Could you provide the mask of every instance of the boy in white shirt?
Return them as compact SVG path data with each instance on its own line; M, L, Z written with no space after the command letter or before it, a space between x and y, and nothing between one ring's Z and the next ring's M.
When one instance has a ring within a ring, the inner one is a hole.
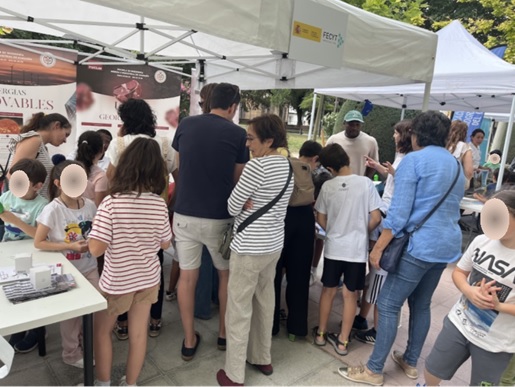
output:
M329 144L319 155L320 162L334 177L323 185L315 206L317 213L317 221L326 231L323 274L321 281L324 285L320 299L319 325L313 329L314 343L322 347L328 340L339 355L346 355L349 338L357 308L357 291L364 288L368 250L369 232L376 228L381 219L380 207L381 200L372 182L369 178L352 174L349 164L349 157L339 144ZM336 294L339 280L344 274L343 298L344 296L343 319L340 333L327 333L326 329L334 298Z

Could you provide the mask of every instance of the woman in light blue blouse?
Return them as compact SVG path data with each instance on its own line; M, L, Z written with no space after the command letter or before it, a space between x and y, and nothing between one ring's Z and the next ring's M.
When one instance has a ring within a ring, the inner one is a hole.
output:
M416 366L430 326L430 309L431 299L447 263L455 261L460 257L462 236L458 223L460 217L459 204L464 194L465 177L461 171L457 181L447 198L422 227L411 235L409 243L401 258L396 272L389 274L381 291L378 302L379 318L376 341L373 352L365 366L357 367L342 367L339 371L342 376L354 382L379 385L384 382L382 374L385 362L395 340L397 332L397 317L403 304L407 298L410 310L408 343L404 352L392 351L392 358L403 370L408 377L414 379L418 377ZM412 122L412 143L414 151L404 157L395 173L395 189L387 217L384 222L384 230L370 255L370 263L377 268L384 250L393 238L401 235L406 231L411 232L437 204L453 183L457 170L460 166L445 147L451 123L447 117L439 112L430 111L419 114Z

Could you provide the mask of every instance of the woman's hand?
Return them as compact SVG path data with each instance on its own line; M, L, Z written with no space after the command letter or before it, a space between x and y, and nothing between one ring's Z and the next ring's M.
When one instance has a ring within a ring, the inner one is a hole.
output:
M70 243L69 243L68 247L69 249L82 254L87 252L89 248L88 247L88 242L85 240L82 240Z
M365 158L365 163L366 167L374 169L380 173L384 175L388 173L388 172L387 168L368 156L364 156Z
M388 162L383 163L384 168L386 169L387 173L392 175L393 177L395 174L395 169L391 163L387 161Z
M250 199L248 199L245 203L243 207L244 210L251 210L253 207L253 201Z

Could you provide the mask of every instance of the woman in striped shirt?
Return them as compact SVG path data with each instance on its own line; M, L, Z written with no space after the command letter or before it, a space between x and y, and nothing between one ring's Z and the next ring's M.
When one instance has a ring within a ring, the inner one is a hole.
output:
M171 231L166 203L160 195L165 187L165 164L156 141L142 137L134 140L122 153L112 181L111 194L105 198L99 206L89 238L90 253L97 257L105 253L105 262L99 285L108 302L108 310L97 313L94 323L94 342L97 378L95 385L110 385L110 375L112 360L112 349L111 332L119 314L127 312L131 325L129 332L130 345L126 373L121 382L127 385L135 385L143 364L146 352L147 330L151 305L157 301L161 272L158 254L159 249L167 249L171 242Z
M230 274L228 288L228 300L226 317L227 347L225 368L218 371L217 378L220 385L242 385L245 375L245 359L267 376L273 373L270 353L274 306L274 288L273 284L276 265L283 247L284 237L284 220L289 199L293 190L293 178L290 174L290 166L288 160L279 154L276 148L287 147L286 132L282 119L275 115L265 115L251 120L248 127L247 146L254 158L246 164L239 181L228 200L228 209L230 214L235 217L234 229L235 233L231 247ZM265 213L240 232L236 232L239 225L252 214L269 203L285 189L278 201Z

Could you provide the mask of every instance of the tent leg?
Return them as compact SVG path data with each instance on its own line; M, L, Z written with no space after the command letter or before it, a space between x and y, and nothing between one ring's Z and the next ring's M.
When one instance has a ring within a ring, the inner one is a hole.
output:
M405 115L405 111L406 107L407 98L405 95L403 98L403 102L402 106L401 115L400 119L401 121L404 120Z
M140 54L144 54L145 53L145 49L144 45L145 41L144 32L145 34L144 29L141 29L140 32ZM143 25L145 20L144 17L141 17L140 20L141 24Z
M515 112L515 94L512 98L512 105L511 105L509 121L504 144L499 173L497 180L496 187L496 191L499 191L501 187L503 179L504 171L506 165L506 161L508 154L509 149L509 145L511 140L513 125L513 120Z
M422 107L422 111L424 112L428 110L429 100L431 88L431 82L427 82L426 84L425 82L424 94Z
M312 137L313 124L315 116L316 107L316 103L317 95L315 92L313 95L313 99L311 112L309 128L308 134L308 138L306 139L310 140Z

